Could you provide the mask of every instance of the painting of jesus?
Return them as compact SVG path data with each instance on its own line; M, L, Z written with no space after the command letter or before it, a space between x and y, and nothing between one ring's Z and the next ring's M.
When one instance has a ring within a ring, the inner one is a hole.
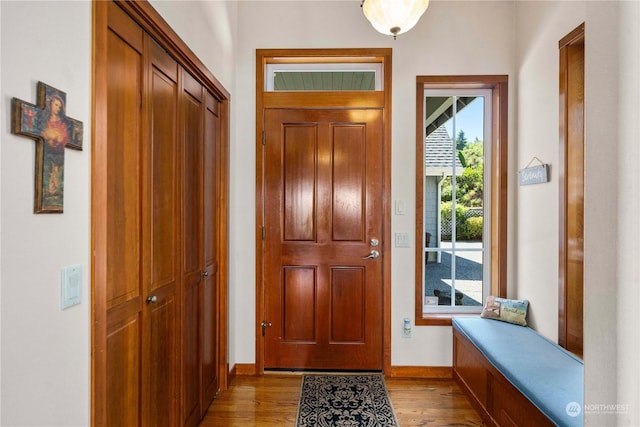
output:
M13 109L12 132L21 135L33 138L37 141L36 158L35 189L35 213L46 212L61 213L63 208L64 180L64 148L82 149L82 123L66 116L66 94L61 91L39 81L38 86L38 106L14 98L12 102Z

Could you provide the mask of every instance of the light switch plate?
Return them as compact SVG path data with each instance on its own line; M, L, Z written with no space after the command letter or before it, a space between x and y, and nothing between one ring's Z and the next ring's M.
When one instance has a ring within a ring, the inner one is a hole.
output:
M76 304L80 304L81 300L82 278L82 269L81 265L74 265L63 268L61 274L61 296L60 305L63 310Z

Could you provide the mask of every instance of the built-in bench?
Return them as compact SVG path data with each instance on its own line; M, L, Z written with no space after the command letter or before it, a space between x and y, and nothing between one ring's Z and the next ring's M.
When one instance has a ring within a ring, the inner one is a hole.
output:
M453 331L453 360L454 376L460 385L468 394L473 404L488 424L500 426L536 427L548 425L565 426L583 426L583 361L528 327L480 317L454 317L452 321Z

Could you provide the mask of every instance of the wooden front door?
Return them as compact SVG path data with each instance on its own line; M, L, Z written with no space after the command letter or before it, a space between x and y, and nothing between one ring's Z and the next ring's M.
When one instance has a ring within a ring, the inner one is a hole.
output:
M383 369L383 280L382 276L383 190L383 109L266 109L265 114L264 202L265 212L264 257L265 299L265 368L379 370Z

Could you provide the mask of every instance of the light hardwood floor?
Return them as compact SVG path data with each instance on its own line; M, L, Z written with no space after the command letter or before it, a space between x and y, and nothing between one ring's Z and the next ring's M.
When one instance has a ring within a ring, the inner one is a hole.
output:
M266 374L262 376L237 376L229 388L216 397L199 427L222 427L243 426L277 427L295 426L297 407L301 383L301 375ZM452 380L412 379L386 378L385 382L399 423L401 427L418 426L484 426L480 417L456 383Z

